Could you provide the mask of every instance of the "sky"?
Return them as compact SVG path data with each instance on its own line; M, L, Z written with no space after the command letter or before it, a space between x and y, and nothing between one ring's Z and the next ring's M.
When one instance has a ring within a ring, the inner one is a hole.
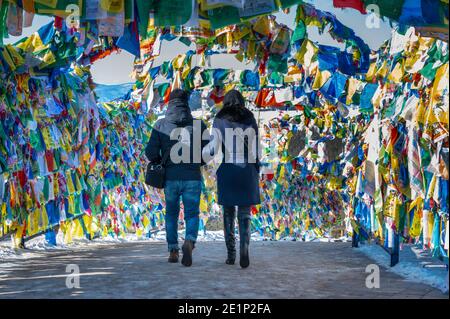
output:
M314 3L315 7L320 10L329 12L335 15L340 22L354 30L355 34L364 40L372 49L376 49L387 39L391 38L391 27L388 21L381 21L379 27L375 29L366 27L366 20L371 17L363 15L358 11L353 9L342 9L334 8L331 1L311 1L304 1ZM133 66L134 57L124 50L117 54L115 53L104 59L97 62L90 68L95 82L102 84L116 84L133 82L130 76ZM171 41L164 41L162 45L161 54L155 61L155 66L172 59L179 54L195 48L194 46L189 47L176 40ZM217 55L212 58L211 68L220 68L247 69L252 67L237 61L233 55ZM5 43L14 43L24 37L29 36L36 31L43 25L51 21L51 18L42 16L36 16L31 27L25 28L22 37L12 37L5 39ZM325 45L329 45L342 48L344 45L337 43L326 31L321 36L318 32L316 27L308 27L308 38L321 44ZM282 23L293 29L296 9L292 8L290 14L285 14L282 12L275 14L277 21ZM193 57L193 63L196 63L196 57Z

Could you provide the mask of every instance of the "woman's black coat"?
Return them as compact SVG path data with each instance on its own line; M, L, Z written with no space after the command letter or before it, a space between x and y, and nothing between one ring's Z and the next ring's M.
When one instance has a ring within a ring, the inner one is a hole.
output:
M248 206L260 204L259 175L259 159L257 155L259 151L258 127L252 112L244 107L237 108L233 107L228 107L221 110L217 115L213 124L213 130L219 131L222 138L221 144L223 155L222 162L217 172L218 204L225 206ZM240 134L231 140L231 143L226 142L226 129L241 129L245 132L248 129L252 129L255 133L254 138L248 138L241 139L246 135ZM248 157L249 149L251 154ZM238 143L242 146L240 149ZM242 154L244 155L242 160Z

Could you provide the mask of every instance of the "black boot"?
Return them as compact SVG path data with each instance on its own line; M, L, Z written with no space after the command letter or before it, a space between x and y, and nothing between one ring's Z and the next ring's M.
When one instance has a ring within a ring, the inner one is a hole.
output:
M240 218L239 221L240 246L240 266L243 268L247 268L249 265L249 251L248 253L250 238L250 218Z
M227 249L227 257L226 264L233 265L235 262L236 255L235 240L235 221L236 217L234 209L232 211L224 210L224 215L223 219L224 225L224 233L225 241Z

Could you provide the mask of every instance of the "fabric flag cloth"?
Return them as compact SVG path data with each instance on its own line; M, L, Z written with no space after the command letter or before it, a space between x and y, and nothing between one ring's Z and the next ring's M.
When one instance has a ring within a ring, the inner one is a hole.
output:
M260 85L260 81L259 74L251 71L249 70L244 70L241 74L241 79L240 77L241 84L246 86L254 88L257 90L258 90Z
M312 88L314 90L318 90L322 87L323 87L326 82L328 81L331 76L331 73L328 71L327 70L323 71L317 70L316 76L313 83Z
M336 8L352 8L356 10L357 10L363 14L366 14L366 10L364 8L364 3L360 0L333 0L333 6Z
M378 85L376 84L367 83L364 88L361 94L360 99L360 104L359 108L362 113L373 113L373 105L371 101L375 93L378 88Z
M18 7L16 4L10 2L8 12L7 21L8 33L13 36L21 36L22 34L23 20L23 9Z
M155 3L155 17L154 22L155 26L180 26L188 22L192 15L192 0L172 0L168 1L159 1Z
M124 29L124 33L123 34L117 41L116 45L121 48L137 57L140 57L140 44L138 31L138 27L136 22L132 22Z
M290 88L282 88L278 89L275 89L274 94L276 103L283 103L294 100L293 99L293 90Z
M411 196L414 199L418 197L425 198L423 183L423 177L422 173L421 166L420 150L418 142L418 134L416 129L413 123L411 123L409 128L408 135L408 169L410 178Z
M264 14L268 14L276 10L276 8L274 0L245 0L243 8L239 8L239 14L241 18L245 18L252 17Z
M306 65L310 65L316 56L319 49L318 48L311 40L305 38L300 49L296 54L295 57L300 64Z
M333 72L338 68L339 62L338 55L339 57L340 53L339 49L332 47L320 45L318 55L317 55L319 63L319 68L322 70L327 70L331 72Z
M299 5L304 3L304 0L278 0L280 5L281 10L282 9L285 9L291 7L295 5Z
M357 92L360 86L363 82L362 82L355 78L350 78L349 81L347 93L346 104L349 105L353 103L353 97Z
M24 14L24 18L23 27L27 28L32 26L33 21L34 17L34 13L29 12L25 11Z
M428 0L423 0L419 1L415 0L405 0L404 3L401 16L399 18L399 22L406 25L422 26L433 25L441 25L443 22L443 16L440 1Z
M216 8L208 11L208 17L210 21L212 29L218 29L230 25L236 24L240 22L239 9L235 7L231 6L223 6L225 7Z
M202 11L210 10L216 8L224 6L230 6L238 8L242 8L244 4L245 0L200 0L201 6Z
M138 17L139 25L139 33L141 36L145 36L147 34L147 30L149 22L149 15L153 4L151 3L154 1L141 0L137 0L136 3Z
M406 0L399 0L395 1L389 0L362 0L364 3L365 7L369 6L370 5L377 5L380 11L379 13L382 17L383 16L387 17L396 21L398 21L398 20L402 13L403 5L405 1Z
M275 99L275 95L273 90L268 88L262 88L258 93L258 94L255 100L255 104L259 107L277 107L285 105L281 103L277 103Z
M357 68L354 62L353 63L353 58L352 54L343 51L338 54L338 68L341 73L348 75L353 75L357 72ZM360 66L360 72L363 71Z
M334 72L332 76L320 89L321 92L327 97L333 99L339 99L339 98L343 93L344 92L346 83L348 78L345 75L338 72Z
M304 39L306 35L306 27L302 19L297 24L295 29L292 35L291 40L291 44L292 44L299 41Z
M104 36L121 37L124 32L125 16L125 12L123 11L116 13L107 12L107 18L98 21L98 31L100 36Z
M55 34L54 22L53 21L45 25L38 29L38 31L37 31L41 40L44 45L47 45L53 38Z

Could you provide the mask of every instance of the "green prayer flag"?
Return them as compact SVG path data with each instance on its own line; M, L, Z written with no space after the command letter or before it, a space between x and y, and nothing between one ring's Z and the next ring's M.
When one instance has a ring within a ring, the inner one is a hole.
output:
M166 76L168 73L171 67L171 63L170 61L166 61L161 65L161 69L160 73L164 76Z
M165 83L161 84L158 88L158 92L161 97L164 97L165 93L169 87L170 85L170 83Z
M306 35L306 27L303 21L301 20L300 20L297 25L295 29L291 38L291 44L304 39Z
M126 21L131 22L135 20L135 13L134 0L124 0L125 22Z
M44 178L43 195L45 202L48 202L49 198L49 187L50 189L49 181L47 177Z
M42 0L38 1L34 1L35 13L42 15L52 16L57 15L55 16L69 15L69 13L66 13L66 10L69 5L77 5L80 10L80 14L84 13L83 0L59 0L55 1L49 0ZM52 2L56 2L55 6Z
M82 213L81 208L81 197L79 194L78 196L74 196L74 204L75 208L74 213L75 216L80 214Z
M3 43L3 38L9 37L8 36L8 34L6 26L7 14L8 10L9 2L6 1L2 1L0 8L0 46L1 48L4 44Z
M185 37L181 37L180 36L179 41L189 47L191 44L192 43L189 38Z
M312 112L312 110L309 106L305 105L304 104L303 109L304 115L309 119L313 119L317 116Z
M284 83L284 77L282 73L278 72L272 72L269 77L270 84L271 83L276 85L277 84L283 85Z
M138 13L139 17L139 33L142 37L146 36L147 32L148 25L149 19L150 11L153 6L153 1L151 0L136 0Z
M30 130L29 136L30 140L30 144L32 148L33 148L37 151L44 151L44 148L41 142L39 131L35 130Z
M302 0L279 0L279 7L282 9L288 8L293 6L296 5L302 4L305 2Z
M158 1L155 5L155 26L177 26L185 24L191 17L192 13L192 1L180 0L172 0L168 1Z
M212 74L213 70L204 70L201 74L201 76L203 81L202 83L202 87L205 87L213 85L213 76Z
M59 149L55 149L54 152L54 157L56 168L57 169L59 169L61 165L61 150Z
M268 70L274 72L278 72L284 74L286 74L288 71L287 58L283 58L283 56L274 54L273 54L269 56L268 65ZM277 83L279 83L280 79L277 79ZM280 81L283 82L283 79Z
M229 6L222 7L211 10L208 11L208 14L212 29L218 29L226 26L235 24L240 23L239 9L235 7Z

